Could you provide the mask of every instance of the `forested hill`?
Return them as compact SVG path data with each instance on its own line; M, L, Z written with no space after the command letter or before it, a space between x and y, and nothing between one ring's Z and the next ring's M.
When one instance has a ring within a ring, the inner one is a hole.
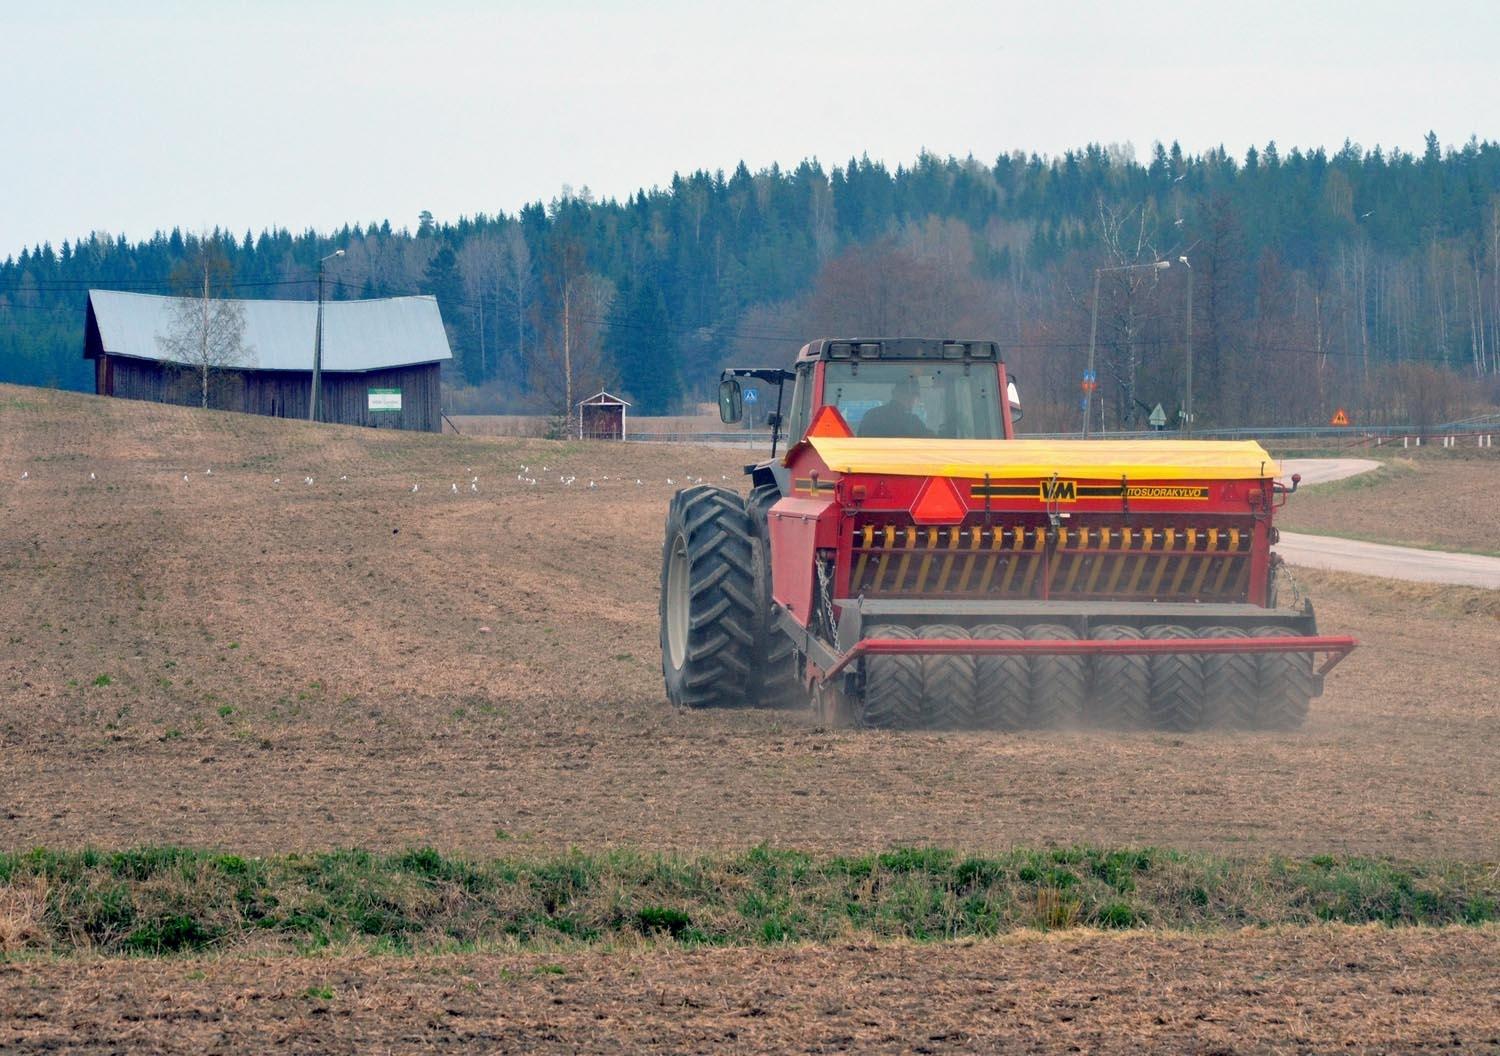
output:
M808 337L835 334L935 334L999 338L1025 387L1033 427L1072 422L1088 343L1093 284L1099 274L1099 373L1107 427L1138 425L1150 405L1181 406L1190 285L1199 424L1318 422L1343 405L1366 421L1451 417L1495 399L1500 359L1500 143L1474 141L1445 151L1431 134L1424 151L1251 149L1240 159L1217 149L1198 157L1158 146L1143 164L1126 148L1092 146L1051 159L1012 153L990 163L930 156L893 170L864 158L827 170L815 162L761 171L697 172L619 202L568 191L549 204L439 225L424 213L415 232L382 223L325 233L161 234L138 244L102 233L23 251L0 266L0 380L90 389L91 373L81 357L85 291L91 287L170 293L173 268L204 253L227 256L234 297L312 297L317 259L341 247L347 255L328 264L330 297L353 298L422 292L437 295L456 355L447 401L464 409L556 411L567 400L610 386L650 415L708 398L717 368L726 362L781 363ZM1126 269L1124 265L1169 260L1167 269Z

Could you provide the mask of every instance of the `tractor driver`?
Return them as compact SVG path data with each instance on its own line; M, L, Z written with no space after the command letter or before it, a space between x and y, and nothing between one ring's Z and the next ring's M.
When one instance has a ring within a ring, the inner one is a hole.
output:
M935 435L913 411L919 392L915 378L907 378L898 382L893 388L890 401L867 412L860 421L858 431L859 437L914 438L931 437Z

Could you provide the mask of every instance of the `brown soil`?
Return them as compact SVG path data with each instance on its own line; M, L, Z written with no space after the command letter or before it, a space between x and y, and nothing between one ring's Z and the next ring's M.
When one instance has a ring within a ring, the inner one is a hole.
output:
M1389 458L1380 469L1345 480L1309 488L1293 497L1277 523L1289 531L1336 535L1398 545L1500 554L1500 527L1495 520L1500 497L1500 449L1439 449Z
M472 855L620 845L688 851L758 844L864 852L894 844L933 843L971 849L1050 843L1156 844L1243 854L1328 852L1493 860L1500 851L1499 751L1496 594L1307 574L1325 629L1356 634L1365 644L1333 674L1305 729L1294 733L1117 734L1100 732L892 734L821 730L800 713L677 713L663 700L656 635L660 531L669 494L689 476L735 481L741 452L716 449L398 435L0 387L0 849L186 843L256 854L356 845L392 850L420 844ZM539 484L516 480L523 463Z
M0 964L0 1048L12 1053L145 1051L171 1053L254 1051L351 1053L437 1050L596 1053L629 1051L952 1052L1216 1052L1223 1053L1500 1051L1500 929L1445 930L1322 929L1201 936L1066 934L964 944L700 951L617 951L546 958L498 955L190 960L65 962Z

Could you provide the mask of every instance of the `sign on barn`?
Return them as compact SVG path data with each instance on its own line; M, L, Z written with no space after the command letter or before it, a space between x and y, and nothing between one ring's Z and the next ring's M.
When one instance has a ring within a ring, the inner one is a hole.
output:
M401 390L397 388L370 388L367 393L368 403L367 409L372 412L399 412L402 408Z

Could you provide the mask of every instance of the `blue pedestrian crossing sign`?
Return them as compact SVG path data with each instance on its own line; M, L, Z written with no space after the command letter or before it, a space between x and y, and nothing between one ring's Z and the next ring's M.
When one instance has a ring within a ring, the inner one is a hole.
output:
M747 404L754 404L758 402L758 390L752 388L744 390L743 397L743 402Z

